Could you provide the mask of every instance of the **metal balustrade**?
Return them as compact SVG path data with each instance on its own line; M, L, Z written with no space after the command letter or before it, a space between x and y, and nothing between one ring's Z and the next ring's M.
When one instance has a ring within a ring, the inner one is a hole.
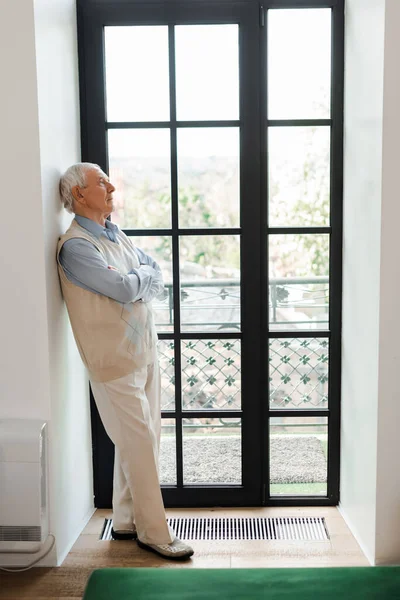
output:
M296 337L295 329L328 328L328 277L308 278L278 278L270 280L269 308L270 326L276 330L293 330L293 338L269 338L269 364L270 404L272 408L327 408L329 348L328 338L306 338ZM240 331L240 281L231 279L203 280L183 282L181 286L181 321L186 330L195 327L204 333L204 339L182 340L182 402L184 410L208 409L229 410L241 410L241 360L239 339L207 339L207 331ZM159 341L159 351L163 390L162 407L164 411L174 409L175 395L174 364L174 341L164 339ZM154 303L155 316L158 330L163 331L168 326L173 326L173 293L171 285L166 285L165 299ZM291 321L284 321L285 310L291 310ZM299 320L292 320L297 311ZM311 315L308 320L303 317L307 314Z

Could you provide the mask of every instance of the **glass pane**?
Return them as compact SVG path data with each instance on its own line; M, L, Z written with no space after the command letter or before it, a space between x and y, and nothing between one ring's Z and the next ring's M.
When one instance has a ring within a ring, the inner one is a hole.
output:
M161 382L161 411L174 410L175 408L175 371L174 367L175 363L174 356L174 342L171 340L158 340L157 349L160 368Z
M331 41L331 9L280 9L268 11L268 119L330 118Z
M269 312L270 326L271 330L284 329L327 329L329 325L329 234L289 234L285 235L269 235L269 263L270 269L269 292Z
M170 119L169 95L168 26L114 26L105 28L105 56L107 121L166 121Z
M177 148L178 152L179 219L180 227L234 227L239 226L239 128L187 128L178 130Z
M182 341L182 400L184 409L189 410L201 409L234 410L241 410L241 365L240 340L227 339L223 340L186 340Z
M187 25L175 27L176 94L177 104L177 120L226 120L239 118L239 77L238 54L238 25Z
M180 241L181 313L182 331L231 331L240 329L240 236L228 236L181 236Z
M330 127L270 127L268 151L269 159L269 218L271 226L324 226L329 225L330 175Z
M152 304L157 332L168 332L173 331L173 297L172 274L172 239L168 236L147 236L143 237L137 236L132 236L131 238L134 244L155 260L159 265L162 271L165 289L163 295L153 300Z
M270 339L269 344L269 371L270 393L270 407L274 409L310 409L314 408L323 409L328 408L328 378L329 356L329 340L322 338L285 338L283 339Z
M233 484L242 485L241 452L241 419L184 419L183 424L183 478L185 484L214 483Z
M108 130L108 142L110 178L116 189L114 196L116 208L112 219L122 228L169 228L171 223L170 158L170 134L168 129L138 129L134 130Z
M176 470L176 424L174 419L162 419L161 438L159 460L159 469L160 483L163 484L176 485L177 481Z
M297 418L281 417L270 418L270 495L300 495L304 496L315 495L327 495L327 471L328 419L324 417L301 417Z

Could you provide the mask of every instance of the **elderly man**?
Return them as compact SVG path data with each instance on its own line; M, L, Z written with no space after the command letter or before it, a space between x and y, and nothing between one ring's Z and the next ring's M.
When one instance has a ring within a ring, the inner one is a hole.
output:
M176 559L189 558L193 553L193 549L178 539L167 523L159 482L158 463L161 424L160 403L160 378L156 347L157 335L154 328L151 301L164 290L159 265L135 245L118 227L106 218L112 213L114 187L100 167L90 163L79 163L69 168L61 178L60 191L64 207L75 216L68 231L59 239L57 257L60 280L74 335L81 357L88 370L92 389L98 410L107 433L115 445L113 504L113 539L136 539L139 546L168 558Z

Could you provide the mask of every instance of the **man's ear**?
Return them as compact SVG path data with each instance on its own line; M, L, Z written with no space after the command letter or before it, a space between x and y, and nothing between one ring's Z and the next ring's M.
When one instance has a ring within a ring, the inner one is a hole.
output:
M71 190L72 194L74 197L75 201L76 201L80 204L84 204L84 196L83 196L79 187L80 186L74 186Z

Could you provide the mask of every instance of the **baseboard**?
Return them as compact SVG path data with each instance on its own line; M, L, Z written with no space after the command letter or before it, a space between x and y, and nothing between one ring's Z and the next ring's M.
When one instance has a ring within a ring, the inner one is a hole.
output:
M376 566L375 559L365 547L365 546L361 540L357 531L353 526L351 520L344 509L342 507L340 503L337 507L338 510L351 532L353 536L356 540L365 556L369 562L371 566Z

